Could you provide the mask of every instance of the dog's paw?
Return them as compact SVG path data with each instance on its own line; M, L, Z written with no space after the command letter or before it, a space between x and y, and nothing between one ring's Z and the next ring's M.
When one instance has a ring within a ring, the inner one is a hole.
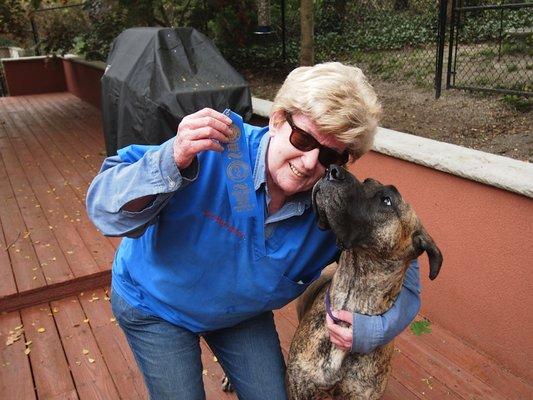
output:
M234 390L233 386L232 385L227 376L224 376L222 380L221 387L224 392L233 392Z

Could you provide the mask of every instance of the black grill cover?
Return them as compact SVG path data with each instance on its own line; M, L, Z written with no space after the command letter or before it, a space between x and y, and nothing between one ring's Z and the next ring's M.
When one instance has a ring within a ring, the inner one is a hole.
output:
M159 144L175 135L177 127L183 117L205 107L209 107L219 111L229 108L243 116L244 120L249 120L252 114L251 94L247 83L222 56L216 47L206 36L191 28L134 28L123 31L113 42L108 58L106 71L101 79L102 97L102 115L107 155L115 155L118 149L131 144Z

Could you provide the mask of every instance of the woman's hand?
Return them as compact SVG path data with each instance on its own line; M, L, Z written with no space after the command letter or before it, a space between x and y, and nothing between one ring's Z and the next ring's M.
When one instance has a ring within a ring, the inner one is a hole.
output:
M176 138L174 142L173 153L175 162L179 170L183 170L189 166L197 154L206 150L210 150L222 152L223 148L219 142L226 143L229 141L228 137L231 133L230 126L232 122L230 118L221 113L209 108L205 108L197 112L184 117L178 127Z
M353 317L353 313L343 310L333 311L333 315L337 318L349 324L349 327L343 327L335 323L327 313L326 316L326 326L328 330L330 338L330 341L342 350L346 351L350 351L352 347L353 335L352 325Z

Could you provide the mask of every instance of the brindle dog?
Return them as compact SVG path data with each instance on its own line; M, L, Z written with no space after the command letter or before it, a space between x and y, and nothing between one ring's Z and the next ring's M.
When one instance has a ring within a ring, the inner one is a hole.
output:
M287 389L290 400L314 399L330 396L342 399L377 399L382 396L387 384L393 350L393 342L377 348L368 354L352 354L338 348L330 341L325 321L326 312L325 297L329 288L331 310L345 310L370 315L382 314L390 308L401 289L406 271L411 261L426 250L430 264L430 279L436 279L442 263L442 255L409 205L405 203L394 186L385 186L372 179L367 179L362 183L341 167L331 166L313 190L313 205L317 214L319 227L333 230L343 251L336 270L331 274L323 274L301 297L299 307L300 322L291 345L287 370Z

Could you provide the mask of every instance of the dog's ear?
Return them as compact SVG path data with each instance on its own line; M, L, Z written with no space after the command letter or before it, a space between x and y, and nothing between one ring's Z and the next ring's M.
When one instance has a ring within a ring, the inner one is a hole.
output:
M429 260L430 268L429 279L434 280L439 273L443 261L443 257L441 252L430 235L426 232L424 228L422 228L413 235L413 244L419 255L423 253L424 251L427 252Z

